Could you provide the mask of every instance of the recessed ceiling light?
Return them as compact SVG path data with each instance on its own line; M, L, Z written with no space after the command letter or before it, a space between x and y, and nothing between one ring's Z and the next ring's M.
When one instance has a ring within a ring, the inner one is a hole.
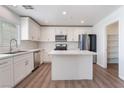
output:
M85 21L81 20L81 24L85 23L83 22Z
M65 15L68 13L65 11L63 11L62 14Z

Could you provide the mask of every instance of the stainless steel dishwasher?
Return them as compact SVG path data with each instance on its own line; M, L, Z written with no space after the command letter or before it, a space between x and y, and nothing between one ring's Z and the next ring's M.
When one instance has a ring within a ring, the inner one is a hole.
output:
M40 64L40 60L41 62L40 57L40 50L36 51L34 53L34 69L38 68Z

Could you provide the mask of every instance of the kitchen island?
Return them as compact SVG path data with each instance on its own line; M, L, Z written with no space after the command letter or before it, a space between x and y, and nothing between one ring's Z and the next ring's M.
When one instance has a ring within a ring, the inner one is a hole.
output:
M65 50L63 51L59 50L61 51L57 50L57 51L54 50L49 53L52 57L51 56L52 60L52 80L80 80L84 79L91 80L93 79L93 55L97 55L95 54L97 53L88 51L72 50Z

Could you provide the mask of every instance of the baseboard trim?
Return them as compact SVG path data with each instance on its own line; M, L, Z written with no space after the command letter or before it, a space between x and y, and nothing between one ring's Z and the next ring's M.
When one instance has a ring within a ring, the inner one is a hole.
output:
M105 69L106 69L108 68L103 65L98 63L96 64Z
M122 80L124 80L124 77L120 75L119 74L119 78Z

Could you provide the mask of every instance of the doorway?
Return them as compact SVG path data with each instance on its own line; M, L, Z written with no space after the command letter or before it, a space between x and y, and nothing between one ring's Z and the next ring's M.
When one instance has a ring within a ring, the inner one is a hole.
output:
M118 32L119 34L119 22L117 22L119 21L115 22L111 24L110 23L107 27L107 70L113 75L117 77L118 77L118 73L119 71L118 70L119 66L118 68L119 64L118 55L119 53L118 52L119 48L118 50L119 45L118 47L119 43L118 44L119 41L118 36L119 36Z

